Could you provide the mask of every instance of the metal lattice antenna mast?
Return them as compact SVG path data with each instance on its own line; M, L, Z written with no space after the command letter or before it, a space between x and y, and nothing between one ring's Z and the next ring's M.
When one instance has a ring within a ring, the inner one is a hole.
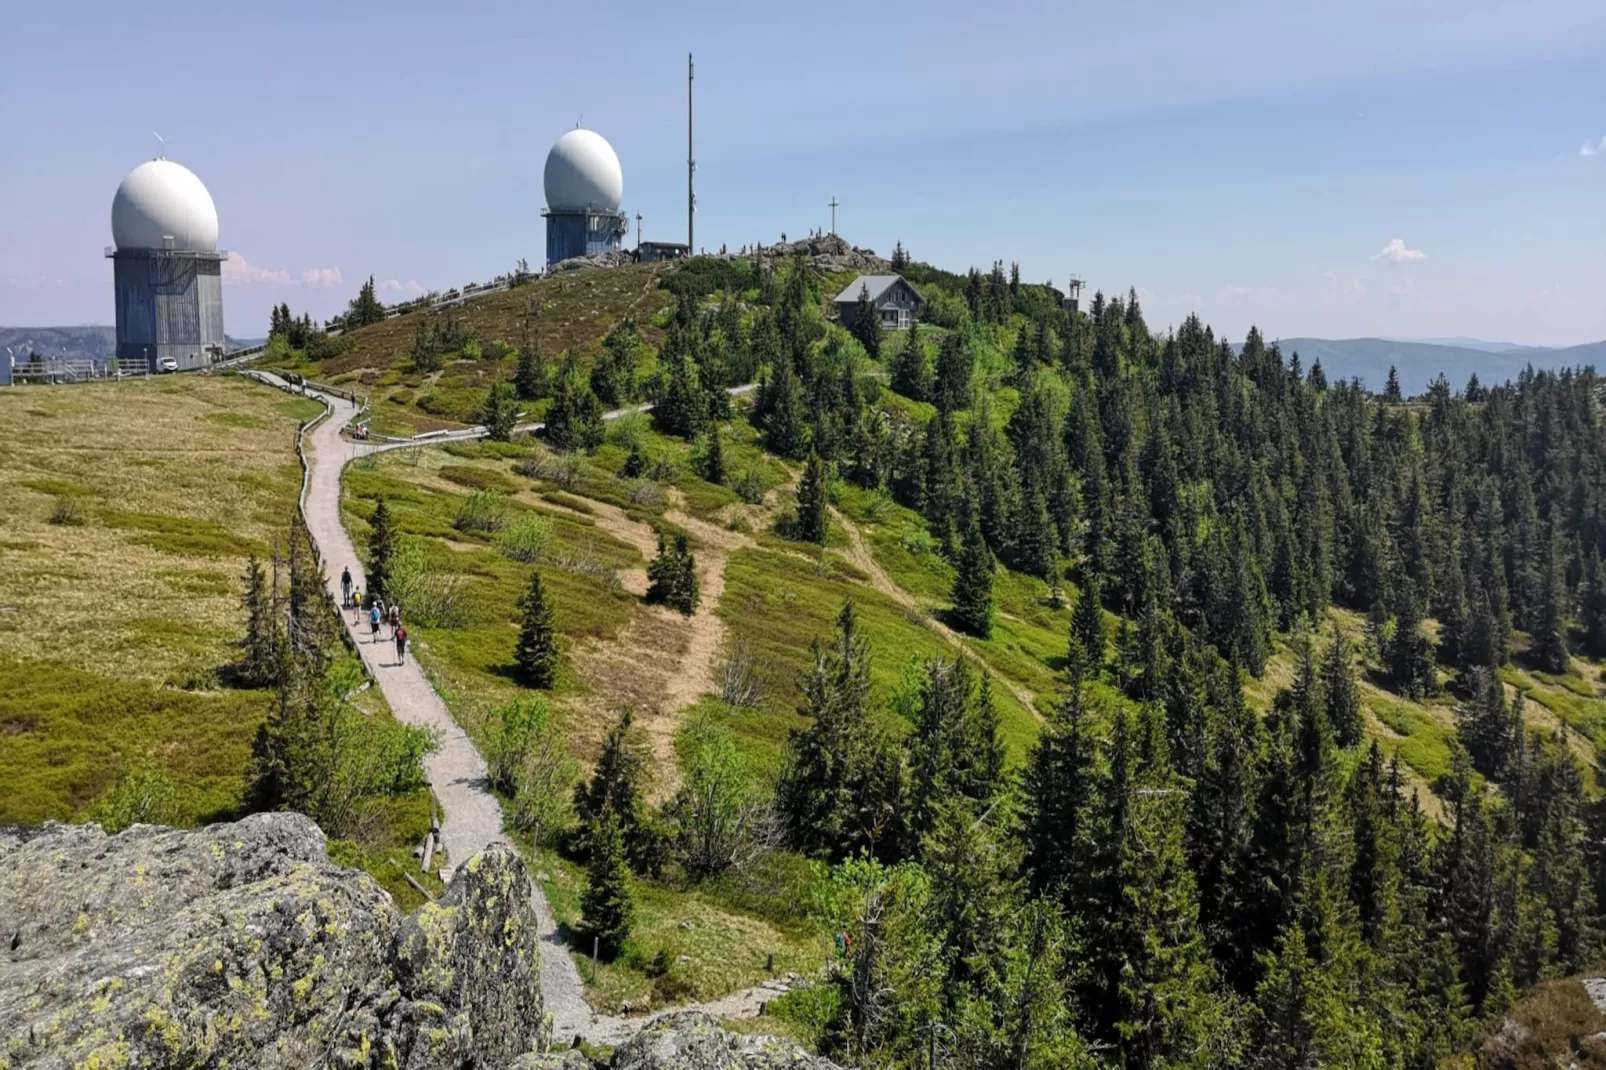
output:
M688 175L688 256L695 255L694 224L695 203L694 182L695 164L693 150L693 89L694 69L692 52L688 56L687 130L688 142L688 157L687 161Z
M831 234L834 238L836 234L836 209L840 205L834 195L828 206L831 210Z
M637 233L637 248L640 250L642 234L642 222L643 218L642 213L638 212L636 215Z

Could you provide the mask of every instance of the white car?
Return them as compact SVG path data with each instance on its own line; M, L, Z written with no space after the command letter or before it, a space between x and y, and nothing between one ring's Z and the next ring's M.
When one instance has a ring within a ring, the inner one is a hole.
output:
M171 356L161 357L158 363L158 370L163 373L177 372L179 366L176 358Z

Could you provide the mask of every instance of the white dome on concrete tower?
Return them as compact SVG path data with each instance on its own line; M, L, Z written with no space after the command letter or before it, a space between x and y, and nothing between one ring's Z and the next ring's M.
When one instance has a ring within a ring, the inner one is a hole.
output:
M203 252L216 252L218 236L218 219L214 203L206 187L194 173L176 162L159 158L141 164L126 176L117 190L112 207L112 228L115 245L119 250L162 249Z
M619 159L608 141L591 129L577 128L563 134L550 151L544 167L544 186L548 210L618 212L623 197L623 177Z

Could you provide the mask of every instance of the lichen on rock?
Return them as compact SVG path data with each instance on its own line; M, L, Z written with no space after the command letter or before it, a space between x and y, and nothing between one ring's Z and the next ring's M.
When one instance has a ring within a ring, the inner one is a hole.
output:
M538 925L528 871L513 849L496 844L461 866L442 898L407 916L369 875L330 864L323 834L311 820L296 814L265 814L191 831L139 825L111 837L94 825L0 829L0 924L11 939L0 947L0 1070L202 1067L304 1068L590 1070L582 1052L549 1053L550 1027L541 996ZM828 1070L832 1065L785 1041L725 1034L707 1014L684 1013L658 1018L617 1049L610 1065L619 1070Z
M137 826L113 837L90 825L0 831L0 914L15 946L0 954L0 1067L224 1065L297 1068L312 1066L499 1067L543 1041L535 917L515 892L529 881L521 861L508 849L495 849L458 877L424 923L404 916L370 876L329 864L323 832L300 814L266 814L192 831Z

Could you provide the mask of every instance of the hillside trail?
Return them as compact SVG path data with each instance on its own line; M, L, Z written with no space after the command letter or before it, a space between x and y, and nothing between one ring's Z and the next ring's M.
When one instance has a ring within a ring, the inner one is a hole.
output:
M411 652L398 665L393 643L364 634L347 611L339 614L352 643L398 720L438 731L441 746L425 760L425 776L443 811L440 834L449 861L444 876L494 843L506 843L501 805L490 789L486 765L473 743L451 715ZM358 411L352 402L336 396L296 389L271 372L247 372L267 385L322 400L331 414L302 437L308 468L302 506L308 530L321 558L326 587L338 606L340 571L349 568L358 589L367 589L366 575L340 517L342 471L352 460L412 444L347 442L341 432ZM597 1014L586 1002L580 972L558 932L556 922L538 882L532 879L530 889L542 944L540 987L558 1044L579 1037L596 1044L619 1044L651 1019ZM802 982L789 976L708 1002L656 1009L658 1014L681 1010L702 1010L727 1017L756 1017L766 1001Z
M917 615L921 621L949 643L958 653L986 671L991 672L979 656L967 647L958 633L921 606L912 594L892 580L870 552L857 525L837 509L831 508L831 514L842 526L847 534L849 544L845 554L850 564L867 576L872 587L888 597L905 610ZM1003 683L1027 712L1041 722L1042 717L1035 707L1033 692L994 672L993 677Z
M646 736L657 773L648 796L654 801L666 800L680 787L674 749L682 712L708 693L719 693L715 669L728 632L718 611L725 589L725 572L731 551L755 545L751 539L685 513L683 496L673 487L664 520L689 532L696 559L701 601L689 617L663 606L645 606L615 639L586 641L576 653L594 689L610 707L633 706L637 711L636 723ZM614 504L592 500L588 519L604 532L637 549L649 561L657 553L657 533L652 525L634 518ZM621 585L637 597L646 594L647 576L640 568L620 572Z

